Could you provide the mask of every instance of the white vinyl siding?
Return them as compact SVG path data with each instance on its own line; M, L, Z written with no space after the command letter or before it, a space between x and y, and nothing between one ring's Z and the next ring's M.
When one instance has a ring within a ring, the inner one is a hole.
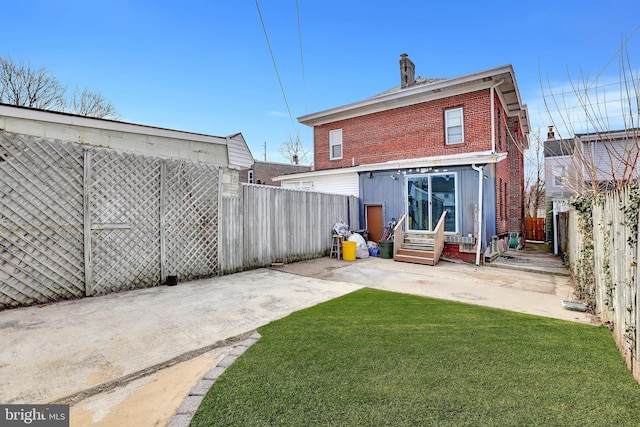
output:
M464 134L463 111L463 107L445 110L445 136L447 145L452 144L456 144L464 142Z
M358 173L354 172L319 176L310 176L296 180L295 178L289 179L283 179L281 182L281 187L291 189L302 189L315 192L346 195L359 197L359 184Z
M330 160L338 159L342 159L343 156L342 151L342 129L338 129L329 131L329 138Z

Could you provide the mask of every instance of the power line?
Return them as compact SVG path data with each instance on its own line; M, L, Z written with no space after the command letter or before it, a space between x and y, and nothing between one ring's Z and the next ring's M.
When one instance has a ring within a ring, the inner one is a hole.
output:
M282 94L292 125L294 124L293 118L286 96L285 92L278 70L273 52L271 47L266 28L261 12L259 5L258 0L255 0L256 5L262 26L265 36L268 47L272 60L276 74L281 90Z
M621 52L623 48L625 48L630 39L631 39L640 28L640 23L624 41L620 47L613 55L609 60L605 66L599 71L591 85L590 84L588 88L594 83L596 82L599 77L615 58Z
M307 101L306 84L304 64L303 53L303 48L301 32L300 14L299 7L299 2L300 1L296 0L296 11L297 15L298 33L299 43L300 47L301 67L302 74L303 88L305 104L305 114L308 114Z

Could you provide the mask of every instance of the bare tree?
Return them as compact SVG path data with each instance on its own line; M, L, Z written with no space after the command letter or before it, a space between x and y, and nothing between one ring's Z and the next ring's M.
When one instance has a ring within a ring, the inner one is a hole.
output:
M91 91L87 88L85 88L81 91L76 87L70 102L70 112L85 116L100 118L120 119L121 117L111 102L103 96L101 92L97 91Z
M86 88L80 91L77 87L68 102L66 98L67 88L61 85L55 76L43 67L35 71L28 63L13 61L10 57L6 58L0 57L0 102L6 104L57 111L66 111L76 114L92 117L117 119L121 118L112 103L99 92L90 90Z
M572 153L572 170L577 173L566 177L565 186L576 194L590 193L596 196L600 191L622 188L639 178L640 143L638 137L640 133L640 91L638 70L632 67L627 50L624 43L614 57L618 57L619 71L619 81L614 84L600 81L602 71L592 79L581 72L578 78L574 78L568 73L570 89L566 91L554 92L548 83L549 90L546 94L543 86L544 103L551 122L558 132L558 140L565 144L567 151Z
M32 69L28 63L26 64L22 61L16 63L10 58L4 58L0 57L0 102L13 105L44 109L49 109L60 110L64 109L65 101L64 96L67 89L59 83L56 77L43 68L36 70Z
M525 174L525 213L527 217L537 217L539 208L545 205L545 180L544 169L545 165L544 154L544 143L540 136L540 129L537 129L536 133L530 135L530 147L525 154L525 167L527 170Z
M279 153L282 157L286 158L293 164L298 164L307 165L311 163L310 150L305 148L302 143L299 132L296 135L295 139L291 138L289 140L282 143L279 149Z

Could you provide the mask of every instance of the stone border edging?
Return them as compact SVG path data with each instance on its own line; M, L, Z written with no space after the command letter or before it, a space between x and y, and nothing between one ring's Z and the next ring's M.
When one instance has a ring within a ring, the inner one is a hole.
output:
M223 358L193 387L176 412L170 421L167 427L189 427L194 414L199 407L204 397L214 383L237 358L241 355L258 340L262 336L257 332L255 332L236 346Z

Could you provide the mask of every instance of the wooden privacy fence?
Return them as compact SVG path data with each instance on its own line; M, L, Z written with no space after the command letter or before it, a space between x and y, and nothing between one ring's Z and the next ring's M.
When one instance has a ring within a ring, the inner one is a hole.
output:
M221 212L220 245L221 272L225 274L247 269L268 266L277 262L289 262L314 258L326 255L331 246L331 231L334 224L341 221L349 224L351 229L359 229L359 206L357 197L284 189L278 187L247 184L242 184L241 197L223 197Z
M640 349L637 332L640 322L640 311L638 305L638 284L640 279L638 269L638 207L640 196L637 190L626 189L605 194L603 201L592 203L592 210L585 215L573 210L569 211L567 253L574 278L578 281L577 288L584 293L583 298L591 302L595 308L595 312L610 328L617 345L636 380L640 381L640 365L638 361L638 353ZM589 227L589 214L593 216Z
M111 150L92 148L69 142L33 137L0 131L0 309L20 305L25 305L151 286L164 282L167 275L175 275L184 280L215 275L219 271L218 244L218 218L220 170L211 165L121 153Z
M545 241L545 218L540 218L527 217L525 220L525 235L526 239L530 240L539 241Z

